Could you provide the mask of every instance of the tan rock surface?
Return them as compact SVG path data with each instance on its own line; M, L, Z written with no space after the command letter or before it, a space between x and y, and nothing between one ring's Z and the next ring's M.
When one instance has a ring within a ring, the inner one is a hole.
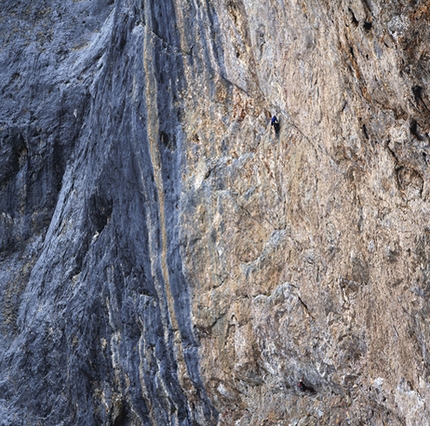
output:
M428 138L428 10L424 1L414 6L398 2L230 1L214 1L214 10L198 8L203 23L192 44L183 36L183 50L192 52L186 70L188 84L185 94L184 130L187 138L182 204L182 240L187 275L193 287L193 316L201 344L202 374L223 425L428 424L429 373L428 356L429 333L428 304L429 255ZM279 139L270 131L269 120L276 113L282 123ZM317 393L300 392L296 384L302 377Z

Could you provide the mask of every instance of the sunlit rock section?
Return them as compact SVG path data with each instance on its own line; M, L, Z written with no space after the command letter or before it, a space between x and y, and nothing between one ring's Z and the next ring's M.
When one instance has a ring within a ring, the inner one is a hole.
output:
M194 89L187 99L184 126L187 137L187 157L182 200L181 233L188 276L193 288L193 322L201 343L201 366L208 392L220 414L220 424L315 424L428 425L429 371L428 273L429 251L428 215L429 211L428 172L429 138L428 55L429 11L426 2L407 2L239 1L212 2L214 21L193 29L196 36L190 39L188 27L183 29L183 50L192 53L185 68L187 80ZM270 129L269 119L276 113L282 126L278 139ZM299 381L317 392L301 391ZM204 45L209 32L214 44ZM205 67L201 73L196 56Z
M428 294L430 247L429 214L429 107L428 88L430 13L426 2L274 0L126 0L34 1L29 4L3 0L0 6L0 419L3 425L336 425L426 425L429 417L429 315ZM281 122L278 136L268 124L274 114Z

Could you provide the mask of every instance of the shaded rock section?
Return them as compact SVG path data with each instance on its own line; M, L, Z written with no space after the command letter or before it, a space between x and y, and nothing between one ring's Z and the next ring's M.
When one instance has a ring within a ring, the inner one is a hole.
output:
M2 234L2 296L0 300L2 332L1 345L0 417L3 424L107 424L215 424L217 414L206 394L199 371L198 346L192 330L190 296L183 272L178 239L178 201L181 189L182 139L176 95L185 89L173 3L153 4L117 2L84 2L42 8L42 1L18 12L12 7L2 6L2 17L10 28L19 28L22 40L6 39L2 59L9 66L3 76L3 96L10 99L2 109ZM52 26L52 37L39 39L35 32ZM26 44L25 52L14 53L18 43ZM36 19L36 30L27 28L31 19ZM19 106L21 113L12 114Z

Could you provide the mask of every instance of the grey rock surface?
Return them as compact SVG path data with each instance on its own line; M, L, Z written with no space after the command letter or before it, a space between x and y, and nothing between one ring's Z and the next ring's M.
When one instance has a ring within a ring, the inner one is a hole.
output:
M173 2L154 3L98 1L17 3L2 2L0 13L2 33L0 60L2 97L0 116L1 136L1 292L0 307L1 339L0 418L3 425L32 424L54 425L189 424L212 424L215 418L215 411L207 397L200 377L197 344L192 330L190 295L183 275L178 243L178 201L180 190L181 138L175 97L182 84L182 57L165 51L179 46Z

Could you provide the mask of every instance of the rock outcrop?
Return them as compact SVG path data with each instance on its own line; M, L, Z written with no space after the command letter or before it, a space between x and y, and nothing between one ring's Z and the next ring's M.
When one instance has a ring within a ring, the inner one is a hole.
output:
M428 295L430 278L429 112L430 10L426 2L276 0L168 0L160 1L118 0L34 1L29 4L4 0L0 8L0 329L0 420L2 425L336 425L429 425L430 328ZM281 125L277 136L268 122L275 113Z

